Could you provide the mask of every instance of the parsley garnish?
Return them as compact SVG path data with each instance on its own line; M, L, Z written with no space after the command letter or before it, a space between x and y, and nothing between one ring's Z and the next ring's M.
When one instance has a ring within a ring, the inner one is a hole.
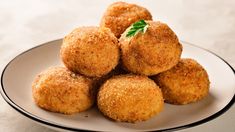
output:
M148 24L143 20L139 20L141 21L136 22L133 24L132 25L127 34L126 33L126 37L130 37L134 36L140 32L142 32L144 34L146 31L148 27Z

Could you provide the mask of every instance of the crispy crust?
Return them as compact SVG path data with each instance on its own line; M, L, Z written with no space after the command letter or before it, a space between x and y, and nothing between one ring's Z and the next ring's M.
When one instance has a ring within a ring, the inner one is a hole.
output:
M37 105L42 108L49 111L62 113L65 114L71 114L87 110L89 108L93 105L94 101L94 90L92 87L92 82L91 80L80 75L77 75L73 73L66 68L62 67L52 67L54 68L50 68L36 76L35 80L32 84L32 91L34 100Z
M147 20L152 20L152 17L150 13L146 8L139 6L135 4L131 4L124 2L115 2L108 7L103 16L101 20L100 26L110 28L117 38L119 38L121 35L126 29L128 27L133 23L137 21L142 19Z
M152 80L145 76L129 75L118 75L120 76L115 76L105 82L98 93L98 98L97 96L99 110L106 116L117 121L128 122L134 122L143 121L147 120L162 111L164 103L163 98L161 91L157 85Z
M209 91L209 84L210 84L208 75L205 69L198 63L195 60L191 59L181 59L179 63L174 67L173 68L154 77L153 77L156 82L160 87L162 90L165 101L169 103L176 104L186 104L199 101L200 100L207 96Z
M155 75L161 72L168 70L177 64L180 58L182 50L182 46L179 42L177 37L173 31L169 28L167 24L162 23L160 22L148 21L146 22L150 25L149 26L147 30L144 34L140 33L135 36L132 38L127 38L126 35L128 28L119 40L119 44L121 48L121 55L123 66L128 70L134 73L148 75Z
M66 67L72 71L76 73L78 73L91 77L100 77L104 75L109 73L118 64L120 53L118 45L118 40L108 28L88 27L79 27L71 32L71 33L64 38L62 46L60 52L61 57Z

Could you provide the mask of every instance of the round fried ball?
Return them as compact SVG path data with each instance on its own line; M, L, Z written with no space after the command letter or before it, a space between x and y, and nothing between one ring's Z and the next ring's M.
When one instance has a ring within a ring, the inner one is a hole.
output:
M71 32L71 33L64 38L62 46L60 51L61 57L66 67L70 70L76 73L78 73L91 77L100 77L110 72L118 64L119 60L120 52L119 54L118 40L108 28L90 27L79 27Z
M42 108L49 111L62 113L65 114L71 114L84 111L91 107L93 104L95 99L91 80L80 75L74 73L63 67L52 67L54 68L50 68L43 72L38 75L35 79L32 85L32 89L33 95L34 100L37 105Z
M120 76L115 76L105 82L100 89L98 93L97 102L99 110L106 116L117 121L126 122L134 122L143 121L147 120L155 115L157 115L163 108L164 103L162 94L160 89L153 80L152 80L145 76L131 75L118 75Z
M126 35L129 30L129 27L124 33L119 40L121 42L119 42L121 49L121 57L123 65L126 69L134 73L146 75L155 75L161 72L168 70L177 64L180 58L182 50L182 45L180 44L178 39L174 32L168 27L168 25L160 22L150 21L146 21L146 22L149 26L144 34L143 33L139 33L133 37L126 37Z
M131 4L124 2L115 2L108 7L103 16L100 24L103 27L109 27L118 39L124 31L133 23L142 19L147 20L152 20L152 17L150 13L146 8L139 6L135 4Z
M162 90L165 101L172 104L186 104L198 101L202 99L206 96L208 95L209 89L209 84L210 84L207 72L206 71L201 65L194 60L192 59L181 59L177 65L171 69L156 76L152 78L154 78L154 79Z

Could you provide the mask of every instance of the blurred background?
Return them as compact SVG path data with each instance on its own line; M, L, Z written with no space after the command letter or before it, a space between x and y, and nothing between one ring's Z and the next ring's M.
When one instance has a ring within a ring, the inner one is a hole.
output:
M93 0L0 0L0 67L1 71L8 62L15 56L23 51L42 43L63 37L75 28L79 26L98 25L103 13L108 5L115 1L113 0L107 0L103 1ZM167 23L175 32L181 40L195 44L199 46L210 50L222 57L227 61L235 68L235 1L233 0L179 0L147 0L143 1L131 0L126 1L129 2L136 3L149 9L153 16L153 20L158 20ZM41 132L51 132L52 130L46 128L38 125L22 116L13 110L0 97L0 131L15 132L15 131L22 132L28 131ZM235 105L229 111L220 117L205 124L192 128L184 130L183 131L222 131L234 132L235 128L234 124L235 120Z

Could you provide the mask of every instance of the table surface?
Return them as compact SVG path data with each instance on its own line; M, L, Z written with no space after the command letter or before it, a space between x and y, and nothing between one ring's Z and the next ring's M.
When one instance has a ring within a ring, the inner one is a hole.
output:
M23 51L42 43L56 39L61 38L67 34L73 29L79 26L94 25L98 25L103 12L109 4L113 2L113 0L100 1L70 0L33 0L0 0L0 71L15 56ZM200 46L210 50L222 57L235 68L235 1L229 0L205 0L201 1L189 0L158 0L134 1L132 0L131 2L139 4L149 9L153 16L154 20L159 20L165 22L173 29L180 39ZM24 117L15 111L0 97L0 125L1 131L14 132L23 132L27 131L42 132L50 132L55 131L39 125ZM182 130L182 132L207 131L211 131L218 132L222 131L231 132L235 132L235 106L231 106L233 107L221 116L207 123L188 129Z

